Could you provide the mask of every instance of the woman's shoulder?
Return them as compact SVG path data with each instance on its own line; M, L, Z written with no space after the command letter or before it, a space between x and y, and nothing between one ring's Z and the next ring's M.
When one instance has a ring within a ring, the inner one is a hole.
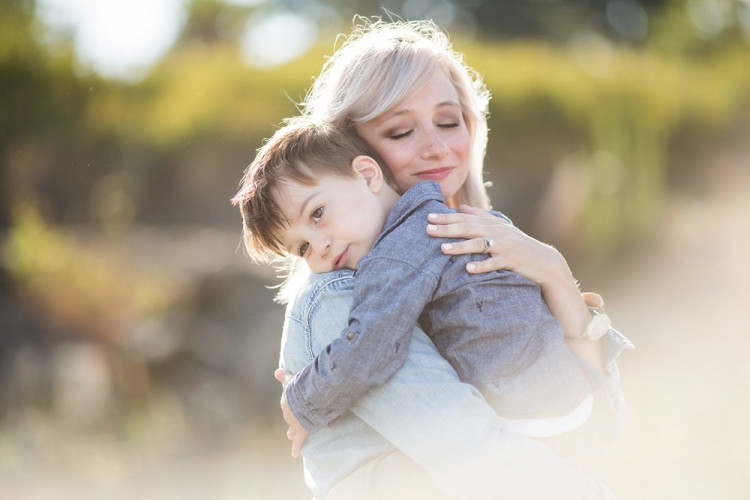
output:
M291 296L287 306L286 314L299 319L308 317L315 311L322 307L336 307L336 298L343 299L350 301L354 286L354 271L350 269L342 269L326 273L316 274L310 273L302 279Z
M315 301L319 301L328 293L344 291L351 291L353 286L355 271L351 269L340 269L332 272L316 274L311 273L306 282L300 291L300 295Z

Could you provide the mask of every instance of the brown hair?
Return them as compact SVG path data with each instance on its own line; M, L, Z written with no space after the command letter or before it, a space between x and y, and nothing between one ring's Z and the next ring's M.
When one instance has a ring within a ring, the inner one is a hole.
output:
M240 183L240 189L231 201L233 205L239 206L243 222L243 238L246 251L255 262L268 262L288 255L281 244L279 232L288 222L276 201L274 196L281 183L291 181L306 185L315 185L320 175L356 176L351 163L359 155L370 156L379 163L387 180L391 184L389 173L375 151L351 129L345 130L328 123L318 122L307 119L298 118L287 121L259 150L254 160L246 169Z

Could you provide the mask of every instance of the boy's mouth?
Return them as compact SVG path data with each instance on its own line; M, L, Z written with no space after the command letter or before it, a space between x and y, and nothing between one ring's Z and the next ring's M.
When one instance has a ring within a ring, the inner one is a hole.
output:
M348 254L349 247L347 245L346 249L333 260L333 270L337 270L341 268L345 267L346 261Z

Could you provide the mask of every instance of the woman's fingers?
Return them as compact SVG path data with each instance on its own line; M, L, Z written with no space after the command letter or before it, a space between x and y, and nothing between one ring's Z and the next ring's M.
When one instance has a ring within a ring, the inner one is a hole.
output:
M485 221L474 221L454 222L442 224L427 224L427 231L430 236L437 237L466 238L475 238L492 234L493 237L501 235L502 227L499 222Z
M489 257L486 259L469 262L466 266L466 270L470 273L477 274L504 269L506 265L505 260L499 256L497 257Z
M480 219L484 219L488 217L492 218L493 216L481 210L480 213L461 213L457 212L453 213L436 213L428 214L428 218L429 222L442 225L466 222L476 222Z
M484 253L485 247L485 241L483 237L473 238L465 240L441 244L441 249L443 253L451 255L470 254L477 254ZM496 250L495 239L489 238L492 243L487 253L492 253Z
M453 223L433 224L427 224L427 231L430 236L437 237L469 237L470 232L472 232L468 224L459 222L451 222Z
M467 205L458 205L458 211L461 213L474 215L482 217L487 217L496 218L490 214L485 210L475 207Z
M443 243L442 248L443 253L454 255L484 253L485 249L489 255L486 259L474 261L466 266L470 273L480 273L503 269L516 272L541 285L557 272L567 269L567 264L561 254L554 248L530 237L503 218L497 217L483 210L468 206L462 205L459 213L443 214L429 214L428 219L427 232L431 237L456 238L460 240ZM491 240L492 244L489 248L485 248L484 238Z
M501 218L496 217L481 209L476 209L472 207L462 206L466 210L470 210L472 213L447 213L429 214L427 230L428 234L435 237L448 237L473 238L485 236L492 237L501 237L506 227L511 227L507 221Z

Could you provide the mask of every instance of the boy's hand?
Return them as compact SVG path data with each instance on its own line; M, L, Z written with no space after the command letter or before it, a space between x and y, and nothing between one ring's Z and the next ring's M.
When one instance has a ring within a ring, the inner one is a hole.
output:
M291 411L286 398L284 390L282 390L282 395L280 403L284 420L289 426L287 433L287 438L292 441L292 456L296 458L299 457L300 451L309 434L299 422ZM283 388L285 388L288 383L292 378L292 375L284 369L279 368L274 373L275 378L281 383Z

